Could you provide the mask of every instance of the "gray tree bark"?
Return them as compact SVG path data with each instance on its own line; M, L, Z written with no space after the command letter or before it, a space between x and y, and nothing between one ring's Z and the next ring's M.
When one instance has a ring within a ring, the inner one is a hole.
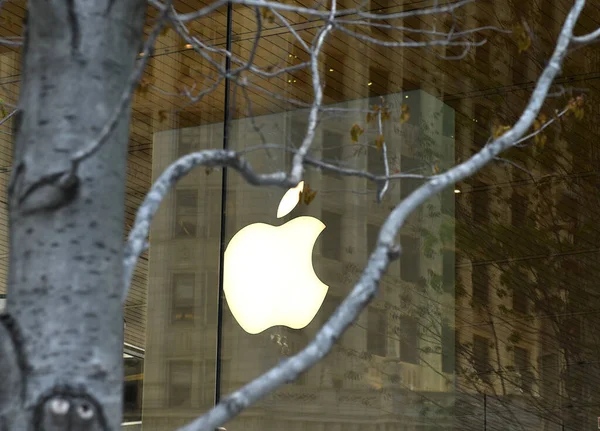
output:
M103 147L80 163L72 161L72 155L98 135L117 105L126 87L140 49L146 2L142 0L29 0L18 116L16 128L13 174L9 191L10 225L10 260L7 314L0 329L0 355L3 365L0 375L0 430L114 430L120 427L122 379L122 293L125 173L130 109L126 106L119 121ZM5 368L4 360L15 365Z

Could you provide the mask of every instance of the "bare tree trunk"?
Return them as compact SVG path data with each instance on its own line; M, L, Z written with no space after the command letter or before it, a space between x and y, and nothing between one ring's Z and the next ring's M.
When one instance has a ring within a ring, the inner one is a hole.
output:
M10 267L6 327L11 334L13 353L5 342L0 355L20 364L20 377L14 370L5 378L11 378L12 385L0 385L0 401L11 396L17 388L23 396L18 402L0 403L0 430L114 430L120 427L122 379L122 292L125 167L128 142L129 106L125 107L117 125L101 149L80 163L72 163L72 155L99 134L125 90L141 45L145 0L99 1L67 0L30 0L28 10L12 180L10 190Z

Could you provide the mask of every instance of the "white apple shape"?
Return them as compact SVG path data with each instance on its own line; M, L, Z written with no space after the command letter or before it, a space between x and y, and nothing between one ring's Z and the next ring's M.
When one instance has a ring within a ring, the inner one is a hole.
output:
M295 329L301 329L310 323L320 308L329 288L316 276L312 263L313 246L325 226L320 220L309 216L300 216L280 226L257 223L245 227L236 233L227 246L224 258L224 293L233 316L244 330L251 334L257 334L273 326L282 325ZM297 187L289 190L282 198L277 215L281 217L289 213L298 202L303 186L303 181Z

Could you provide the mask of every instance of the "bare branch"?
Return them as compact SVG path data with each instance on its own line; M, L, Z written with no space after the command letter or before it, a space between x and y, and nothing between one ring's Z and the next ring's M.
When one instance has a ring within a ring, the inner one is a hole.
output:
M306 42L303 39L296 31L294 27L289 23L285 17L276 10L271 9L272 13L289 29L292 34L307 52L310 52L310 48Z
M0 38L0 45L13 46L22 46L23 44L23 38L17 36L15 37L8 37Z
M532 172L528 170L519 164L515 162L505 158L499 157L494 157L494 160L499 161L512 166L520 170L528 175L531 179L533 183L537 182Z
M0 121L0 125L2 125L12 117L16 114L17 110L18 109L14 109L12 112L2 119Z
M383 127L382 114L383 108L378 111L378 125L379 133L383 140L381 144L382 146L382 155L384 166L385 176L389 178L389 163L387 153L387 145L385 141L383 131ZM389 180L386 179L383 183L382 186L377 195L378 202L381 202L389 186Z
M309 113L307 130L302 143L299 148L293 159L290 177L297 183L301 181L303 170L303 160L313 142L318 121L319 110L322 103L323 91L321 84L318 64L320 52L327 36L331 32L334 27L333 19L335 15L337 5L336 0L331 0L331 7L327 24L320 31L317 36L311 56L311 65L312 81L314 96L312 106Z
M173 19L182 22L194 20L204 16L217 9L227 4L227 0L218 0L211 3L207 6L191 13L187 14L177 14L173 16ZM155 7L162 12L170 8L170 1L167 5L157 0L149 0L150 4Z
M519 145L524 142L534 137L543 131L557 120L563 116L570 111L568 107L557 113L557 115L546 122L538 129L524 136L515 142L515 146L523 147L527 145Z
M600 28L599 28L594 31L590 33L584 35L578 36L574 36L572 37L572 41L573 43L582 44L586 44L595 42L600 39Z
M395 13L387 14L376 14L364 12L359 8L345 9L334 13L333 18L352 15L358 15L363 18L367 19L382 20L397 19L418 16L440 14L452 12L466 5L474 2L476 0L462 0L445 6L438 6ZM281 2L277 2L262 0L232 0L232 3L253 6L264 7L273 10L292 12L325 19L332 19L330 11L325 11L314 8L299 7ZM226 1L219 0L197 11L185 14L177 14L174 18L182 22L184 22L198 19L226 4ZM150 4L163 11L164 5L157 0L150 0Z
M412 48L438 46L462 46L466 48L482 46L487 42L486 38L480 41L454 41L449 39L449 37L442 39L438 39L423 41L411 41L407 42L403 41L398 42L394 41L385 41L366 35L364 35L348 29L342 26L336 26L340 31L358 39L386 47L397 47Z
M364 178L375 183L380 183L388 181L403 179L416 179L427 180L433 178L432 176L428 176L408 173L399 173L391 175L376 175L366 171L343 167L338 164L334 164L321 160L306 156L303 162L308 166L314 167L325 171L340 174L344 176L348 176ZM275 144L267 144L250 147L237 153L241 155L260 150L275 149L283 149L288 152L297 153L297 149L287 147L283 148L281 145Z

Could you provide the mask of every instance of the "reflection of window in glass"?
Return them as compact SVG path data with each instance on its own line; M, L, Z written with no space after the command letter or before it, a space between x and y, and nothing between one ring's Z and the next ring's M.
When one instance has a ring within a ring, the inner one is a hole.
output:
M169 406L174 407L187 407L191 406L192 385L192 361L184 360L186 361L170 361L168 365L168 379L169 389L168 396Z
M193 321L194 319L195 273L180 273L173 276L171 320L174 321Z
M197 233L197 225L198 199L197 190L193 189L180 189L176 190L175 203L175 225L174 229L176 237L194 237Z
M205 191L205 199L203 203L202 213L205 215L201 217L201 221L204 225L205 235L206 238L220 238L221 232L221 227L222 197L223 190L220 188L211 188ZM236 200L235 190L230 189L227 190L226 203L228 210L235 208L235 198Z
M419 331L418 327L418 323L415 318L408 316L402 316L400 319L400 332L399 330L400 338L400 360L409 363L417 364L419 359L418 346Z
M385 170L381 151L373 145L369 145L367 148L367 171L371 173L376 175L385 173ZM370 187L375 187L373 182L369 180L368 185Z
M484 381L489 381L491 368L490 369L489 350L489 341L487 338L475 335L473 337L473 365L476 372L480 378Z
M489 211L490 201L488 192L484 183L479 182L475 182L473 186L473 190L471 194L471 206L472 218L475 223L485 223L489 222Z
M511 196L511 201L510 205L511 207L511 222L513 226L524 226L526 222L527 217L528 205L528 200L523 196L515 192L513 192Z
M190 129L181 128L178 133L177 156L181 157L188 154L193 152L197 149L195 140L193 136L189 134Z
M556 398L558 392L559 376L559 369L558 356L555 354L548 354L541 357L540 362L540 377L539 375L540 392L544 399L550 401Z
M385 356L387 352L387 336L386 332L387 328L385 310L372 307L368 309L367 343L367 352L373 355L381 356Z
M448 324L444 323L441 330L441 344L442 366L442 372L447 373L454 373L455 363L455 335L454 331Z
M411 174L422 174L421 170L422 164L418 159L402 155L400 162L400 168L402 173ZM409 195L421 185L423 181L419 179L406 178L400 180L401 188L401 199L405 199Z
M456 197L453 188L444 190L441 194L441 213L448 215L454 215L455 205L455 201Z
M564 192L559 198L556 205L556 209L559 216L563 220L567 222L576 223L578 218L579 204L577 198L568 192Z
M324 257L335 260L341 260L341 251L342 219L340 214L324 210L322 212L322 222L325 224L326 228L321 235L322 236L321 243L321 255Z
M530 364L530 358L528 350L520 347L514 347L514 362L515 370L520 374L521 384L521 389L525 392L530 392L532 387L533 381L533 376Z
M419 238L407 235L401 235L400 242L402 251L400 257L401 280L411 282L417 282L420 276L420 242Z
M442 254L443 266L443 285L444 291L449 292L453 292L454 288L455 278L455 255L453 250L444 249Z
M476 305L483 306L488 305L489 301L489 282L490 284L489 268L484 264L478 265L473 265L472 270L472 296L473 304Z
M142 402L143 380L143 359L136 357L131 357L131 355L127 355L128 357L124 358L124 375L123 398L123 417L125 422L136 421L141 420L142 414Z
M202 406L210 407L214 404L215 398L215 389L216 367L216 360L212 359L204 361L200 363L198 369L202 371L202 380L200 383L202 390Z
M344 138L342 134L336 131L328 130L326 129L322 131L322 158L326 161L339 166L343 159L343 152ZM326 175L336 177L340 177L339 174L328 171L322 171Z
M367 224L367 249L366 253L368 257L371 253L372 253L376 246L380 228L379 226L372 224Z
M527 314L529 301L524 288L521 284L521 280L516 280L518 281L515 285L513 290L512 303L512 307L514 311L523 314Z
M582 332L581 321L576 317L569 317L563 321L563 330L566 335L568 339L568 344L575 344L581 341Z
M218 273L210 270L206 272L205 283L202 289L202 306L203 316L202 316L204 324L208 325L217 326L218 297L219 288L218 283Z

